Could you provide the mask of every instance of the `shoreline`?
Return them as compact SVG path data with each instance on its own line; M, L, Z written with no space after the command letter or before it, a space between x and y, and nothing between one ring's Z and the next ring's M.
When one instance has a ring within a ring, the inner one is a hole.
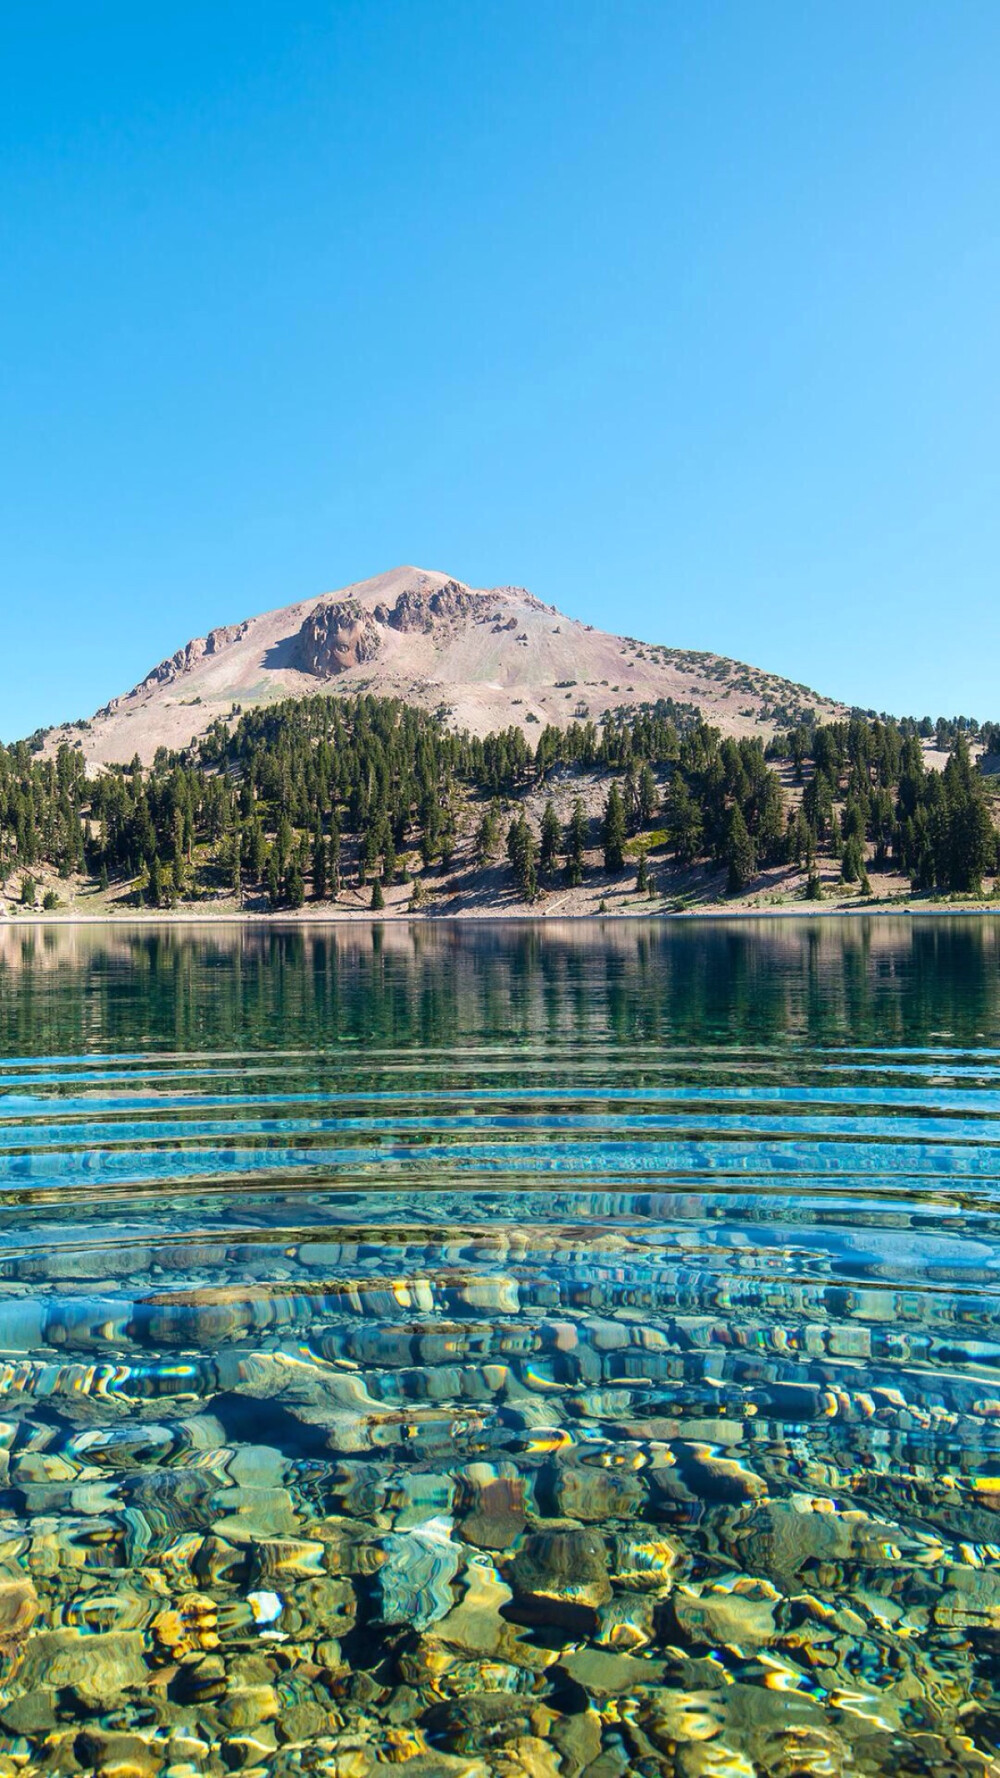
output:
M985 901L966 905L930 904L824 908L815 904L788 907L666 910L659 912L630 911L568 914L523 911L445 914L388 911L296 912L248 913L229 911L214 913L135 911L118 914L89 914L29 913L0 916L0 932L30 927L125 926L173 927L178 926L218 927L223 925L285 928L366 925L428 925L539 924L548 921L585 926L626 922L631 924L688 923L696 921L853 920L900 918L975 918L1000 917L1000 902Z

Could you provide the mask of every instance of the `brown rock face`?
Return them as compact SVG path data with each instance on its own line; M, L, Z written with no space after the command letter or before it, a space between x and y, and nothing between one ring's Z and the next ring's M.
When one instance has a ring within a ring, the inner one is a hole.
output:
M385 619L391 627L401 632L419 631L430 632L439 623L453 619L484 618L492 604L490 595L473 592L452 579L435 592L407 590L402 593Z
M380 644L379 627L373 615L352 601L317 606L303 622L295 642L295 665L304 671L323 677L329 677L376 658Z
M135 700L156 689L171 685L194 667L205 657L216 655L232 643L242 640L249 628L249 620L238 624L218 627L212 630L203 638L195 638L149 672L144 680L122 698L114 698L97 713L98 717L110 716L121 707L123 701Z

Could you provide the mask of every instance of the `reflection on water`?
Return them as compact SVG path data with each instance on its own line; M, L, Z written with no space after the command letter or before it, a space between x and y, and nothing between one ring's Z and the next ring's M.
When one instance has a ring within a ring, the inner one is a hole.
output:
M466 1777L1000 1772L1000 924L990 920L272 929L0 928L0 1772L366 1774L386 1764Z

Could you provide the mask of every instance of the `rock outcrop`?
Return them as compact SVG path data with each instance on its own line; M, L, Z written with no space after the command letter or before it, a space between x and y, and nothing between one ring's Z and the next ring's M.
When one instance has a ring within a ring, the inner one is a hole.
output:
M142 682L122 697L114 698L96 713L98 718L113 715L126 701L137 700L154 691L172 684L195 667L204 658L220 654L227 648L245 637L250 627L249 620L237 624L217 627L209 631L205 637L193 639L150 671Z
M304 620L295 642L294 663L299 669L321 677L331 677L375 658L380 648L379 626L374 615L353 601L319 604Z

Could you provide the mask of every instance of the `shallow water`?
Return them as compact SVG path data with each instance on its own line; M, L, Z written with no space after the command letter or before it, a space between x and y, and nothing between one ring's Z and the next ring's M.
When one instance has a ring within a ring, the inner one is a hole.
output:
M1000 1773L1000 923L991 919L266 929L0 927L0 1771L367 1773L386 1761L417 1773L556 1774Z

